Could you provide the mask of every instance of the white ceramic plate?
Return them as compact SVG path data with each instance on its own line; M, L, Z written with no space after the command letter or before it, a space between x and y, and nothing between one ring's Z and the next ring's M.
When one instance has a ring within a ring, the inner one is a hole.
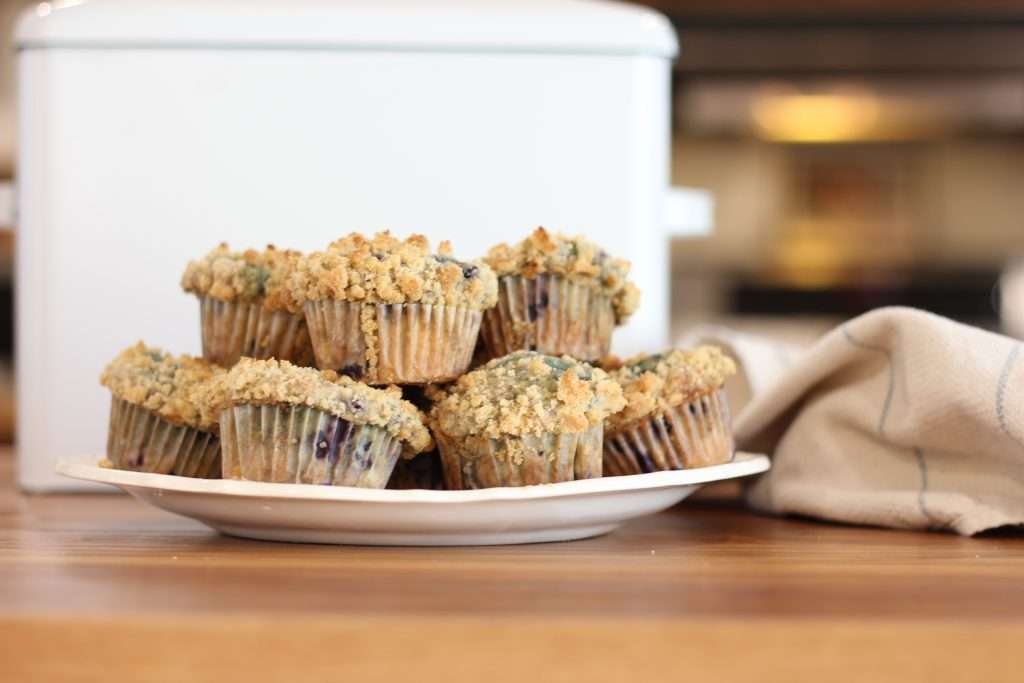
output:
M203 479L115 470L86 464L60 463L56 471L69 477L117 486L144 502L173 513L193 518L223 533L234 536L277 541L344 544L441 546L510 544L581 539L607 533L628 520L666 509L687 497L702 484L761 473L770 469L770 461L763 455L738 453L732 463L704 468L577 481L537 486L459 491L393 490Z

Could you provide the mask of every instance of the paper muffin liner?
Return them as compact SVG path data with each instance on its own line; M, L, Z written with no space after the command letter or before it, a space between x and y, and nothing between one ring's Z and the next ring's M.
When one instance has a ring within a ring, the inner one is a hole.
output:
M262 301L224 301L208 297L200 297L200 309L203 356L207 360L223 367L231 367L243 356L259 359L275 358L279 360L286 360L301 366L312 366L314 361L312 346L304 317L284 310L271 311L265 308Z
M444 474L439 453L435 451L427 452L420 454L410 459L399 459L387 484L387 489L401 490L414 489L445 490Z
M402 451L402 443L381 427L354 423L312 407L293 405L257 405L243 404L224 409L220 415L224 478L268 482L318 484L375 488L384 488Z
M734 443L730 427L730 415L724 389L674 407L662 413L640 419L606 435L604 450L604 469L606 475L630 475L657 471L696 468L729 462L734 454Z
M490 357L499 357L518 350L534 350L551 355L569 355L580 360L593 361L608 355L615 323L615 315L611 299L597 289L558 275L542 274L534 278L512 275L499 277L497 305L484 313L481 334Z
M424 304L368 304L342 301L322 300L306 302L305 312L318 368L334 370L370 384L420 384L450 381L465 373L472 358L482 318L482 312L468 307Z
M107 445L107 458L116 469L202 478L219 478L221 467L221 449L217 434L192 427L174 424L147 409L119 398L112 398Z
M602 451L603 425L597 425L578 433L551 433L494 439L481 437L455 438L435 429L435 435L441 456L447 488L452 490L520 486L561 482L579 479L600 477L602 473Z

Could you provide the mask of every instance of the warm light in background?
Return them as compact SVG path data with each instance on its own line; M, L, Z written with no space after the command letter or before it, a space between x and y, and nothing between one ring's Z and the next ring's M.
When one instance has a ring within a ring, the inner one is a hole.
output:
M877 128L879 116L879 104L872 95L815 94L763 95L753 103L752 114L758 133L765 138L778 141L807 142L826 142L856 140L869 136Z
M763 139L780 142L807 143L830 143L911 139L932 134L941 126L935 116L907 102L894 98L882 98L870 92L838 92L817 94L766 93L756 98L750 108L756 134Z

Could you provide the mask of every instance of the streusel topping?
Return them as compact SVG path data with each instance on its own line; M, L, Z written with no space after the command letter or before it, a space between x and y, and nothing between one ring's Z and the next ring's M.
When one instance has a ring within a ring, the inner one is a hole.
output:
M322 371L296 366L286 361L243 359L214 384L216 396L211 398L211 403L219 408L241 404L270 405L300 405L309 406L357 424L369 424L385 429L396 438L404 442L406 455L410 455L433 448L433 441L424 423L424 416L414 405L402 399L399 388L376 389L331 371Z
M398 304L411 303L459 305L483 310L491 307L497 302L497 280L492 270L485 263L460 261L450 256L450 244L442 241L437 254L431 254L428 241L423 235L413 235L404 240L397 239L388 232L381 232L369 238L355 232L332 243L325 251L312 253L301 260L289 283L293 304L300 307L307 300L341 300L357 302Z
M190 426L207 431L217 432L217 416L208 410L205 402L206 388L213 378L223 375L224 369L200 359L185 355L175 356L157 348L147 347L141 341L120 353L103 371L99 380L116 397L149 410L174 424Z
M266 307L271 310L299 310L291 306L291 299L286 284L289 276L301 256L300 252L292 250L280 250L269 244L263 251L250 249L243 251L232 251L226 243L222 243L200 259L189 262L181 280L182 289L200 296L227 301L239 300L250 301L263 300Z
M727 379L736 373L736 364L716 346L702 346L692 350L673 349L660 354L635 356L610 373L611 377L621 385L626 403L625 409L610 418L606 426L608 431L614 431L621 426L652 414L656 414L713 392L722 387ZM605 367L612 367L607 362Z
M552 234L540 226L524 240L513 246L501 244L490 249L484 260L498 275L521 275L531 279L545 273L557 274L601 289L612 301L618 323L624 322L638 308L640 292L638 288L627 279L631 264L623 259L612 258L600 247L581 236L569 237L559 234Z
M604 371L565 356L560 358L529 351L520 351L491 361L482 367L463 376L444 391L430 413L433 425L447 435L498 438L508 436L537 435L550 432L563 433L578 433L601 422L624 406L621 389Z

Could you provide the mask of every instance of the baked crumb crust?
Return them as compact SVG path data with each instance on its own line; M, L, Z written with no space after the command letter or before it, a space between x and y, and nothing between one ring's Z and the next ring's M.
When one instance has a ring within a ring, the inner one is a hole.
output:
M119 398L147 409L175 424L193 427L206 431L218 432L217 415L209 410L206 402L207 386L211 380L224 374L225 370L202 359L185 355L175 356L155 347L147 347L142 341L124 350L107 365L100 377L100 382Z
M606 431L613 432L625 425L634 421L696 399L719 389L737 370L735 362L715 346L702 346L692 350L674 349L658 354L641 354L621 363L615 359L608 359L602 364L611 371L610 376L622 386L626 406L622 411L610 417L606 425Z
M424 421L424 416L414 405L402 399L399 388L376 389L329 370L322 371L296 366L286 361L243 358L233 368L211 385L209 402L218 412L225 407L240 404L269 405L300 405L309 406L358 424L369 424L383 428L403 442L408 455L432 449L433 441Z
M288 310L294 313L300 310L293 305L286 284L289 276L301 256L300 252L292 250L280 250L270 244L263 250L232 251L227 243L222 243L200 259L190 261L181 277L181 285L184 290L202 297L209 297L225 301L256 301L262 299L269 310Z
M493 269L498 276L516 274L532 279L543 273L556 274L598 287L612 300L617 322L621 323L628 319L638 307L640 294L639 289L627 279L631 264L626 260L613 258L597 245L581 236L571 237L556 233L552 234L542 227L538 227L534 232L516 245L500 244L491 248L483 260Z
M387 232L380 232L369 238L355 232L330 244L325 251L311 253L302 259L289 279L289 288L293 306L300 307L308 300L340 300L371 303L415 303L466 306L480 310L492 307L497 302L497 279L492 270L482 262L462 262L450 256L450 244L442 241L437 254L430 253L428 240L423 235L413 235L401 241Z
M529 351L520 351L488 362L481 368L468 373L446 388L433 387L430 397L437 401L430 414L433 427L451 436L500 438L506 436L538 435L545 433L577 433L600 423L625 405L620 386L603 371L566 356L560 358Z

